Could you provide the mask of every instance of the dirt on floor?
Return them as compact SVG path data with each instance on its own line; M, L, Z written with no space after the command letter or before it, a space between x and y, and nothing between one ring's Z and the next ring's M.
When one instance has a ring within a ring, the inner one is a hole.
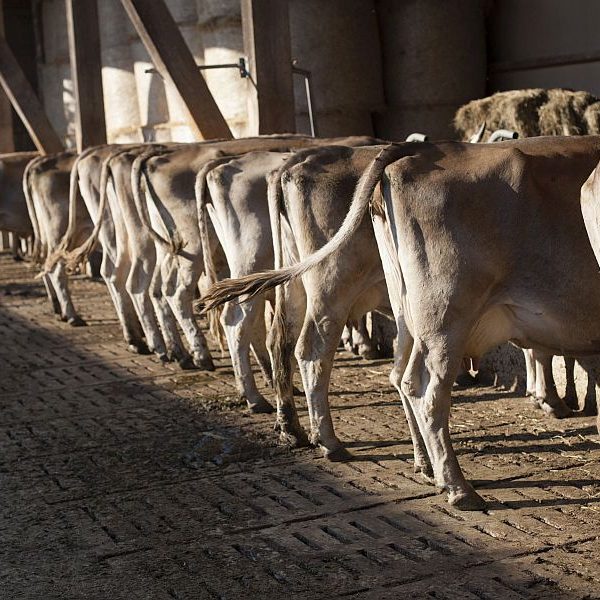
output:
M74 300L89 326L76 329L54 319L42 286L28 266L1 255L0 268L0 599L268 599L349 597L359 599L433 598L445 599L598 598L600 542L600 447L593 417L550 421L524 399L490 388L454 393L451 428L462 468L490 504L487 512L461 513L448 506L443 496L414 476L410 438L398 396L388 383L389 361L365 361L342 351L338 354L330 395L336 430L355 456L350 463L329 463L315 449L289 450L277 446L271 416L250 416L236 398L230 361L222 358L215 373L182 372L174 365L162 366L154 357L128 354L104 284L79 277L72 281ZM304 401L298 399L304 424L308 420Z

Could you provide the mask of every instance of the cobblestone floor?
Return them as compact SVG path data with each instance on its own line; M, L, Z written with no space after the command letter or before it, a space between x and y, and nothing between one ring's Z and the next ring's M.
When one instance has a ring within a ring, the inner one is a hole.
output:
M524 400L489 388L455 394L452 418L453 437L464 470L491 505L486 513L460 513L450 508L441 496L413 476L409 435L398 400L387 381L389 361L366 362L341 352L334 373L331 398L336 427L356 457L352 462L331 465L314 450L289 451L275 446L270 417L249 416L235 399L230 361L219 359L216 373L182 372L173 366L162 366L152 357L127 354L104 284L80 278L73 281L74 299L89 327L74 329L53 319L41 284L26 266L2 255L0 265L0 598L62 599L348 598L367 599L428 598L450 599L597 598L600 575L600 450L592 419L547 420Z

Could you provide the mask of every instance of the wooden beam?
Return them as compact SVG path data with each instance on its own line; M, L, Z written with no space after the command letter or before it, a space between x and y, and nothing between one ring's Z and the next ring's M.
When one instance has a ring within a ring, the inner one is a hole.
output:
M4 153L13 152L15 149L13 124L12 119L12 109L10 101L6 95L2 94L0 96L0 152ZM4 36L4 4L3 0L0 0L0 35Z
M77 151L81 152L87 147L106 143L106 133L105 112L103 99L102 72L97 0L65 0L66 7L70 62L76 105L76 137Z
M24 74L15 57L3 36L0 36L0 85L4 90L15 110L23 122L37 149L43 153L61 152L64 148L58 135L53 128L40 102Z
M201 139L232 138L232 134L215 101L211 94L205 81L199 71L192 55L172 16L163 0L120 0L146 48L156 68L163 78L170 81L178 91L189 113L191 121Z
M288 0L242 0L242 21L245 52L248 58L250 74L256 86L253 95L253 108L250 112L252 121L259 121L257 129L259 134L295 132L295 110L292 71Z

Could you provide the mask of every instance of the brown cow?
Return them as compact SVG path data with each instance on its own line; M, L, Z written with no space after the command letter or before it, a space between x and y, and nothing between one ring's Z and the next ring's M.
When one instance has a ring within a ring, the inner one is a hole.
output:
M424 472L432 472L436 485L448 491L450 503L461 509L481 509L485 504L464 477L450 443L448 424L451 388L464 356L479 356L492 347L506 340L550 354L582 355L600 352L600 276L579 209L580 188L600 159L600 137L575 138L533 138L496 144L430 143L391 145L380 153L362 177L344 224L329 243L297 265L229 286L228 295L260 291L274 282L283 283L306 273L351 242L362 226L367 209L372 205L372 219L391 301L399 331L399 347L392 378L405 404L415 447L415 457Z

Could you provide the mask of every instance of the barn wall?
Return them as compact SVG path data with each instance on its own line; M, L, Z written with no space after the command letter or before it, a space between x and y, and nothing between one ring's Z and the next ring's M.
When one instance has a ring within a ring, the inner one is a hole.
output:
M186 112L176 92L156 74L149 74L144 71L152 66L149 57L118 0L103 0L98 2L102 52L104 97L108 138L112 142L159 141L192 141L194 136L187 122ZM169 7L197 63L237 62L243 51L239 0L165 0ZM54 126L70 147L74 146L74 107L68 53L64 0L41 0L42 26L41 45L44 53L39 57L42 93L45 107ZM219 107L235 136L246 135L247 123L245 94L246 84L234 69L208 72L206 79Z
M600 54L597 25L600 20L600 4L595 0L572 0L568 2L561 0L504 0L494 2L490 12L488 24L488 40L490 67L489 92L532 87L563 87L587 91L600 97L600 60L584 64L571 64L569 59L564 60L565 64L561 66L529 68L524 70L515 70L519 63L528 62L532 66L541 60L588 54Z
M430 0L289 0L292 54L302 68L311 70L318 129L321 135L374 134L390 139L402 139L411 131L422 131L432 138L454 137L450 124L455 109L463 103L491 92L510 88L567 86L600 95L600 62L515 70L514 63L597 51L595 25L600 17L600 4L595 0L527 0L454 0L450 3ZM186 114L176 94L157 76L144 73L151 65L118 0L100 0L99 4L108 134L110 141L193 140ZM70 146L74 141L73 119L74 113L63 0L34 0L42 17L38 62L39 89L51 121ZM236 61L243 53L239 0L166 0L198 64ZM236 70L206 71L205 78L235 136L256 133L249 129L246 100L248 81L240 78ZM297 131L309 132L303 81L295 76ZM14 0L3 0L11 9L28 4ZM11 43L24 45L26 37L15 34ZM486 34L488 78L486 83Z

